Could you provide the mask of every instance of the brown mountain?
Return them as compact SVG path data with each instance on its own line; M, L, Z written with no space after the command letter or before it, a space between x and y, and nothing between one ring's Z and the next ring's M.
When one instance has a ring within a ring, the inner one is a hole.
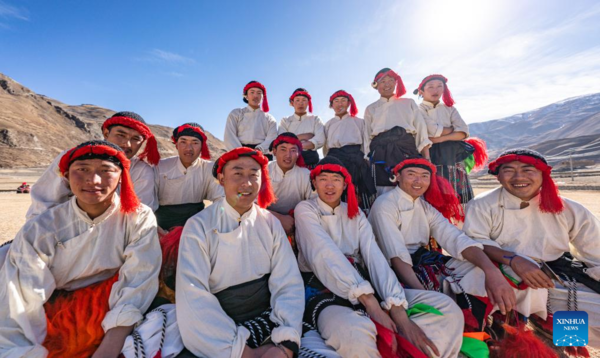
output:
M7 76L0 73L0 168L39 167L48 165L61 151L91 139L102 139L101 126L105 119L115 113L115 111L88 104L76 106L68 105L54 99L35 93ZM159 125L149 125L157 139L161 156L166 157L176 154L175 149L170 140L172 128ZM226 151L224 143L207 131L209 149L214 159Z

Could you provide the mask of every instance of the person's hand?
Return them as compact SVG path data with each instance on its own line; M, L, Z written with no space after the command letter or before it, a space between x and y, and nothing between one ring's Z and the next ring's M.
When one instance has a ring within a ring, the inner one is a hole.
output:
M397 333L397 329L395 324L387 313L383 311L377 300L373 294L364 294L358 298L359 302L363 304L367 313L371 318L373 320L392 331Z
M292 358L294 353L290 350L282 346L279 347L271 345L270 346L261 356L263 358Z
M494 268L493 270L489 270L489 272L485 272L485 286L487 293L487 295L493 305L497 304L502 314L505 315L516 307L516 296L514 290L508 283L502 274L498 269Z
M398 327L397 332L408 340L412 344L426 355L431 356L431 351L436 356L440 355L439 351L435 344L431 341L417 324L410 320L404 308L399 306L395 306L390 310L390 314L396 326Z
M540 269L538 265L527 259L520 256L517 256L513 258L510 266L518 276L522 278L525 283L530 287L535 289L542 288L554 288L555 286L552 280Z

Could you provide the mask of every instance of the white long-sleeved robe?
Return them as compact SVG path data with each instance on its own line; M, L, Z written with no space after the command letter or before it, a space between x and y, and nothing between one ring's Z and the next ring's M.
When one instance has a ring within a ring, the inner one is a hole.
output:
M416 149L420 152L427 146L432 144L428 137L427 125L419 108L414 100L405 98L396 98L393 96L389 99L381 98L367 107L365 111L365 122L364 141L366 150L365 155L370 151L370 143L373 138L379 134L387 131L397 126L404 128L408 134L412 134L415 138Z
M468 126L462 118L457 110L454 106L450 107L441 102L434 106L434 104L424 100L419 106L427 125L428 133L429 137L441 137L444 127L453 127L455 132L463 132L469 137L469 130Z
M296 114L281 119L279 126L278 133L290 132L297 135L309 133L314 134L314 137L308 140L313 143L315 148L311 150L317 150L325 145L325 132L323 122L318 116L311 114L306 114L301 117Z
M351 117L348 113L341 118L337 116L330 119L325 125L326 143L323 150L324 155L327 155L328 150L332 148L340 148L349 145L361 145L361 149L366 156L368 154L364 140L365 124L364 119L357 117Z
M292 250L280 222L270 213L254 204L251 210L241 215L223 198L188 220L182 233L178 259L176 291L178 321L184 344L193 354L209 357L241 357L250 333L246 328L239 326L224 312L214 294L236 285L255 280L270 273L269 284L272 312L269 318L280 326L272 331L272 340L276 343L289 340L300 344L302 320L304 309L304 295L303 282Z
M310 173L308 169L295 166L290 170L284 173L278 165L276 161L271 161L268 166L271 183L274 192L277 198L276 202L267 208L278 213L286 215L301 201L309 199L316 195L311 186Z
M324 285L335 294L355 304L359 303L358 298L362 295L377 292L383 301L381 307L388 310L395 306L406 308L417 303L423 303L435 307L441 311L444 315L419 314L411 318L437 346L442 357L455 357L460 350L462 329L464 321L461 311L450 298L437 292L403 289L389 266L376 242L371 226L363 213L359 210L359 216L351 220L347 214L347 204L342 202L334 210L318 197L299 203L295 210L296 220L296 238L299 250L298 264L302 272L313 272ZM349 307L331 306L323 310L318 320L318 328L327 344L333 347L340 355L349 357L380 356L375 347L375 334L374 326L367 317L357 316ZM363 264L369 273L371 282L362 278L346 257L352 257Z
M173 156L165 159L161 159L155 170L156 175L155 179L158 193L158 198L160 205L175 205L191 203L199 203L205 200L213 201L224 196L223 188L218 183L212 174L213 162L199 158L189 167L185 169L178 156Z
M110 278L118 271L119 277L112 287L109 300L109 310L102 322L102 326L105 331L115 327L133 325L143 318L142 314L147 310L158 290L158 277L161 261L161 253L156 228L156 220L150 208L143 205L136 213L124 214L120 212L119 198L115 195L113 203L104 214L92 220L77 206L75 197L66 202L45 211L25 224L12 243L4 264L0 269L0 302L4 302L0 308L0 357L46 357L47 351L41 346L46 336L46 317L43 306L55 290L76 290Z
M67 149L58 155L44 172L31 189L31 204L26 214L26 219L29 220L40 214L46 210L69 200L73 195L68 185L68 180L61 175L58 167L60 160L67 151ZM130 173L136 194L142 203L148 206L153 210L157 209L159 204L154 181L154 168L137 157L131 158Z
M484 245L489 245L544 261L554 261L567 252L588 265L587 275L596 280L600 280L600 221L588 210L577 202L564 198L565 208L561 214L542 213L539 209L539 196L533 197L526 208L520 209L521 200L501 187L477 196L468 204L463 229L467 235ZM555 311L567 309L567 290L558 283L555 289L537 289L515 290L517 297L517 310L527 316L534 313L546 319L546 302L549 296L551 308ZM578 283L578 297L579 309L588 312L590 325L590 345L600 348L600 295ZM479 283L480 291L472 294L484 295L485 290L482 286L482 278L475 274L467 279ZM504 267L513 277L520 279L509 267Z
M256 144L258 149L264 153L268 153L270 144L277 136L277 124L275 119L271 114L263 112L261 109L253 109L249 106L235 109L228 114L224 137L225 146L228 151L242 146L242 144Z

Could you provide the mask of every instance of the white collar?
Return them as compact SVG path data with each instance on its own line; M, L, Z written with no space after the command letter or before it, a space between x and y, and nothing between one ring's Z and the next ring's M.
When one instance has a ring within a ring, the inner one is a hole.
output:
M85 222L91 225L95 225L99 224L104 221L114 213L116 209L120 208L120 199L118 195L114 193L111 205L108 207L104 213L92 220L87 213L79 207L76 201L76 196L71 197L71 205L74 211L79 218Z

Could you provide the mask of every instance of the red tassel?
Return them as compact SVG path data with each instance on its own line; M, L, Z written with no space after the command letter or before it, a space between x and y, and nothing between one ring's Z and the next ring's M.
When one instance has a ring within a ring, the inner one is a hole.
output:
M121 205L121 212L126 213L130 213L134 212L138 209L141 204L134 190L134 186L131 179L130 172L130 166L129 162L124 163L121 159L121 161L124 167L121 177L120 199ZM118 154L122 154L121 152Z
M398 75L397 74L396 81L396 92L395 97L398 98L402 97L407 92L401 77Z
M69 357L87 357L92 356L100 344L104 336L104 331L101 324L109 309L109 299L112 286L119 278L118 271L112 278L71 292L64 291L58 292L48 301L44 305L47 321L47 335L42 345L49 351L48 358Z
M433 173L430 184L430 186L424 195L425 200L441 213L445 217L450 221L454 220L458 222L464 221L464 214L463 209L451 184L443 177Z
M313 113L313 110L312 101L313 100L309 99L309 104L308 102L309 107L307 108L309 108L309 112L312 113Z
M471 309L466 308L462 310L464 316L465 326L464 332L476 332L480 330L479 328L479 324L477 320L473 314Z
M263 85L263 99L261 107L262 107L263 112L267 113L270 110L268 102L266 88L265 89Z
M269 174L268 167L266 164L262 166L262 178L261 182L262 184L258 195L257 202L260 207L264 209L276 201L276 197L271 185L271 181L269 178Z
M486 165L489 158L487 150L487 146L484 140L476 137L470 137L466 139L465 138L465 142L473 146L475 149L474 153L473 153L475 161L475 167L473 168L476 172L480 170Z
M300 152L298 154L298 159L297 157L296 165L303 168L306 168L306 165L300 150Z
M377 330L377 347L382 358L428 358L425 354L413 345L406 339L400 335L392 331L373 320Z
M351 96L350 112L349 112L352 117L355 117L358 113L358 109L356 104L353 98Z
M502 324L507 334L504 339L500 342L499 347L498 356L508 358L558 358L557 354L552 349L547 346L538 338L534 335L532 331L525 330L523 323L518 327L513 327L507 324Z
M347 194L347 198L348 216L351 219L357 216L359 212L359 208L355 190L355 188L351 180L350 174L345 179L347 186L346 190Z
M146 143L145 149L138 157L142 160L146 159L147 162L152 165L157 165L160 159L160 153L159 153L156 139L153 135L147 138Z
M543 172L543 179L541 188L540 193L540 211L547 213L557 214L562 212L564 208L564 201L560 198L558 189L550 174L552 172L549 170Z
M201 158L206 160L210 160L211 158L209 149L207 144L207 140L203 140L202 142L201 153Z
M455 102L449 89L446 82L445 84L444 82L444 91L442 97L442 99L444 103L447 107L452 107L455 103Z
M160 277L163 281L167 278L175 275L177 266L178 254L179 245L183 228L183 226L175 227L160 239L160 242L162 254L162 262L160 274Z

